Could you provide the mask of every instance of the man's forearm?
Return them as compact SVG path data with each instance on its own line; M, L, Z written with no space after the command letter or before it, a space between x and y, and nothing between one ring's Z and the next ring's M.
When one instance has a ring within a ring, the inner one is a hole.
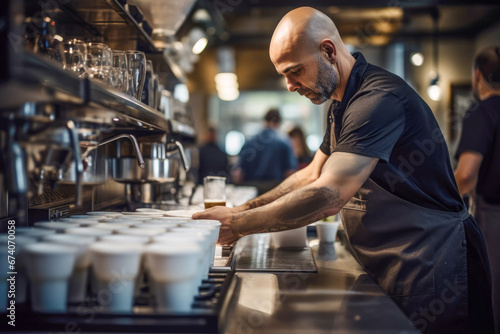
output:
M268 204L297 189L298 189L310 183L307 179L303 177L304 172L300 171L293 174L282 182L277 186L271 190L264 194L241 205L237 207L240 212L257 208Z
M234 216L231 223L234 233L239 236L255 233L273 232L291 229L301 227L326 217L337 213L344 206L344 201L341 197L338 189L333 189L326 187L308 186L285 195L267 205L242 212Z

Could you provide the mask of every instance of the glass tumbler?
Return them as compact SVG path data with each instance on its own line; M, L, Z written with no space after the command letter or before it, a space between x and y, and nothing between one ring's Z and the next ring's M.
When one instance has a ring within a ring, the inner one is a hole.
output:
M86 71L87 47L85 43L77 39L73 39L63 43L64 55L66 64L65 69L67 69L76 72L80 76L85 75Z
M111 70L111 85L117 89L122 92L127 92L129 88L129 77L127 56L125 52L121 51L113 50L113 66Z
M142 93L144 85L146 73L146 57L144 52L137 51L126 51L130 78L130 86L129 93L134 97L139 100L141 100Z
M93 79L107 84L111 84L110 76L112 64L112 52L106 44L100 43L88 43L88 51L87 64L89 76Z
M214 176L206 176L204 179L204 202L205 210L215 206L226 206L226 200L225 187L226 177Z
M146 73L144 86L141 97L141 102L146 103L144 104L150 105L150 98L152 94L153 78L153 65L151 60L147 60L146 63Z

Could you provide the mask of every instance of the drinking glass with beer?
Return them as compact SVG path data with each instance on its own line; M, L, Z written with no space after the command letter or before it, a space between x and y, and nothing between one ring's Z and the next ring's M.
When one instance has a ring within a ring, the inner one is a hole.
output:
M226 206L226 200L225 187L226 177L214 176L208 176L204 178L204 204L206 209L216 206Z

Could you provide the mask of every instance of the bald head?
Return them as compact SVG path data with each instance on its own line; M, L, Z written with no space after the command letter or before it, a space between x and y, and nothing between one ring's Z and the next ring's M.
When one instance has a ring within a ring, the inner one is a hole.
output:
M275 30L271 40L270 49L270 55L272 60L279 60L279 56L287 51L298 50L308 52L320 51L320 43L325 39L329 39L333 41L338 49L345 48L334 22L325 14L311 7L300 7L289 12L282 18Z

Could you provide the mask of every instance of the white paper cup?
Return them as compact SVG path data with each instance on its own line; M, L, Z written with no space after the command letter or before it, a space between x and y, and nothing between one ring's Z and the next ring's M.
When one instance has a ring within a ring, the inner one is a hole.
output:
M64 233L65 230L69 228L79 227L79 224L75 223L67 222L60 222L44 221L42 222L35 222L34 225L36 227L48 229L53 230L57 233Z
M141 217L126 215L122 215L121 217L115 218L108 222L124 222L122 221L138 223L143 222L150 221L154 219L151 217ZM114 221L115 219L120 221Z
M134 211L138 212L142 212L148 214L160 214L162 215L166 212L163 210L151 208L138 208Z
M44 237L44 241L47 242L77 247L78 251L75 263L74 269L69 280L68 298L68 302L73 303L79 303L85 301L87 283L88 271L90 264L90 258L89 245L95 242L95 237L66 234L58 234L50 236Z
M133 225L130 224L116 223L100 223L98 224L93 226L93 228L107 230L111 231L113 233L118 234L118 231L129 228Z
M39 241L45 236L54 234L54 231L52 230L40 228L22 227L18 228L16 228L16 237L20 235L21 235L36 239L38 241Z
M182 227L190 227L209 230L211 233L211 244L210 265L213 266L214 264L215 252L216 246L219 236L220 229L221 223L216 220L192 220L182 225Z
M179 225L184 223L187 222L191 221L191 219L190 218L174 217L155 217L154 216L153 221L158 221L173 222L179 224Z
M150 242L150 237L148 236L131 235L113 234L114 235L110 235L104 236L99 238L99 241L109 243L115 243L123 245L132 244L144 245Z
M97 299L105 311L115 313L128 313L132 312L134 299L134 292L135 282L139 272L140 264L143 248L137 244L129 244L121 245L116 243L102 242L98 242L90 246L92 268L99 282L100 288L97 294Z
M150 228L152 227L169 229L170 228L179 227L179 223L175 222L152 221L147 221L149 222L146 222L134 225L135 227L140 228Z
M66 235L67 234L73 234L86 236L90 236L98 238L105 235L109 235L113 233L112 232L111 230L100 229L89 227L87 228L81 227L79 228L70 228L65 230Z
M64 222L66 222L76 224L81 227L91 227L99 223L98 218L105 218L103 217L96 217L94 218L89 216L89 219L70 219Z
M202 255L202 262L199 275L200 283L204 279L208 278L208 275L211 264L211 231L207 230L191 228L187 227L179 227L177 228L171 228L167 234L171 234L173 233L180 234L184 234L189 237L195 238L196 237L201 237L204 239L204 243L199 245L204 249Z
M10 282L11 281L7 281L10 275L6 274L11 271L9 268L9 264L7 260L9 255L8 250L8 235L0 235L0 258L2 259L0 262L0 307L2 311L6 310L8 302L8 299L7 299Z
M25 250L27 255L25 259L27 272L31 282L31 300L33 310L37 312L65 312L67 308L68 281L73 271L78 251L76 247L42 242L43 243L36 243L26 246Z
M29 237L25 235L15 235L15 255L16 261L15 268L17 273L15 283L15 288L16 292L15 299L16 303L25 303L27 299L27 294L29 281L26 270L26 261L25 259L26 255L25 251L25 247L31 244L38 242L36 238Z
M270 237L273 245L276 248L300 248L307 247L307 225L296 229L278 232L274 232L270 233Z
M319 221L317 222L316 223L316 231L320 242L332 243L335 241L337 233L338 228L340 224L340 222L329 222Z
M139 228L129 228L127 229L122 229L116 232L119 234L137 236L144 236L149 237L151 241L153 237L158 236L165 233L167 229L161 228L145 228L147 229Z
M193 298L193 283L196 281L200 254L202 250L199 246L193 243L184 243L183 245L179 244L156 244L148 245L145 250L146 266L148 272L154 283L157 311L168 312L185 312L191 310L191 306Z
M98 221L99 224L119 224L124 225L131 226L135 224L139 224L143 222L141 221L133 221L121 218L114 218L110 219L106 218L102 219L102 216Z
M90 216L109 217L116 217L121 216L123 215L119 212L105 211L94 211L90 212L85 213Z

